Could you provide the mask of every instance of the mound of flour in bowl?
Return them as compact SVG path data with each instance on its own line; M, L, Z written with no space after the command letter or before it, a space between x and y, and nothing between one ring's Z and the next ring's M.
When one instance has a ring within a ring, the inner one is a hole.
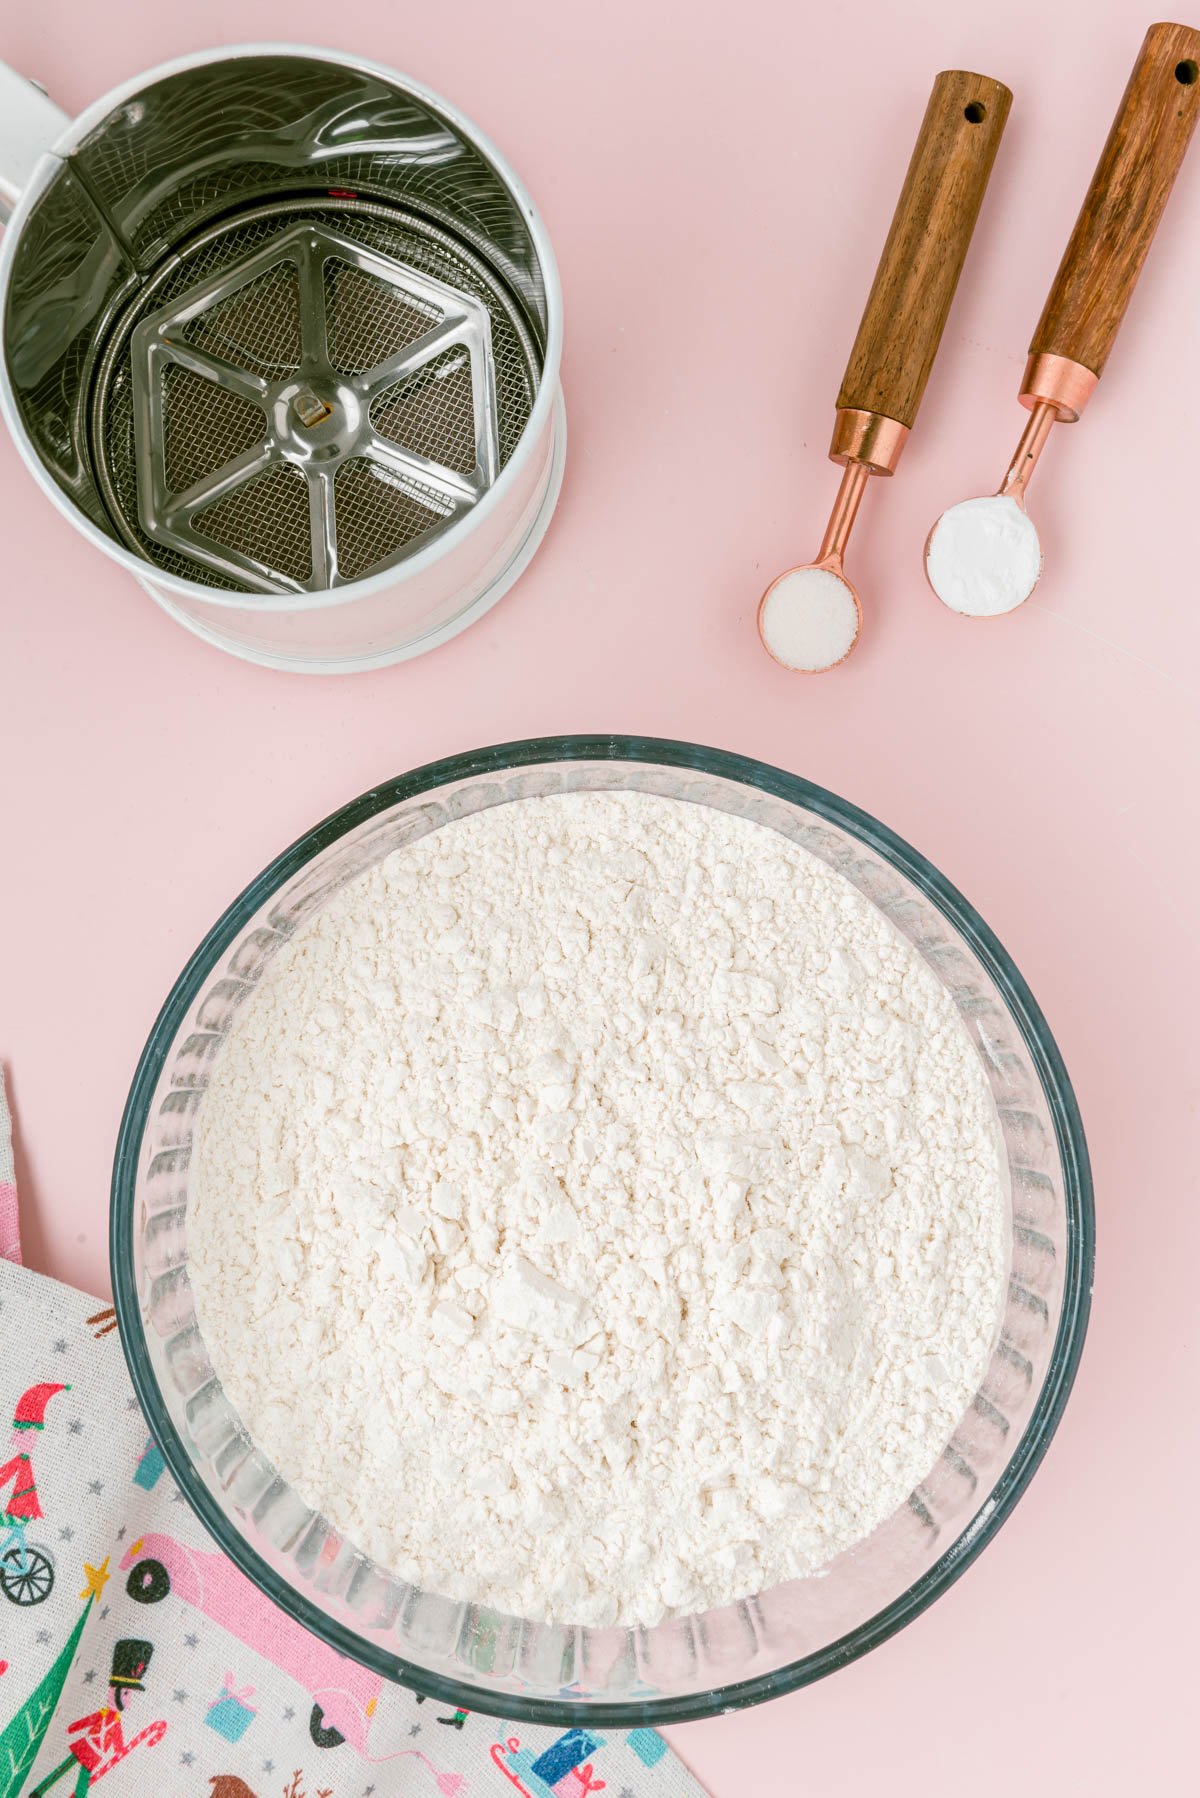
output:
M816 1571L887 1517L932 1466L979 1385L996 1335L1008 1254L998 1123L984 1073L947 994L918 955L843 877L763 825L643 793L582 793L516 801L448 824L345 887L274 959L220 1054L198 1120L188 1219L190 1271L202 1333L227 1394L285 1478L374 1559L421 1586L543 1620L648 1624Z

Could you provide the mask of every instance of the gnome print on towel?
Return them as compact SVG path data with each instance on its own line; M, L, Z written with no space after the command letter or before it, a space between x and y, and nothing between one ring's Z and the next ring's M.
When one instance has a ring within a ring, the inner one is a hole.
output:
M45 1425L46 1408L52 1397L70 1388L58 1382L42 1382L27 1389L18 1400L13 1417L10 1458L0 1466L0 1591L9 1601L22 1607L37 1604L47 1599L54 1584L54 1563L48 1548L28 1541L27 1527L44 1517L34 1475L33 1444Z
M30 1791L27 1798L41 1798L67 1776L75 1779L70 1791L78 1798L136 1749L155 1746L167 1732L166 1720L153 1721L127 1741L124 1734L125 1710L132 1694L145 1691L143 1678L153 1652L150 1642L129 1638L115 1642L109 1679L110 1703L67 1725L69 1754Z

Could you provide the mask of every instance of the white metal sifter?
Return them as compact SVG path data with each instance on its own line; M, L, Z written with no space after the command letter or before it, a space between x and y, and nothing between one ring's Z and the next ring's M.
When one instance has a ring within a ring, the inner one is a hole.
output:
M138 77L72 122L33 87L0 65L0 217L13 206L0 251L0 404L34 476L81 532L130 571L166 610L208 641L253 660L300 671L353 671L416 655L457 633L497 599L529 560L551 516L563 471L564 433L558 373L562 329L557 274L544 228L518 179L469 121L420 86L369 61L287 46L250 46L196 55Z

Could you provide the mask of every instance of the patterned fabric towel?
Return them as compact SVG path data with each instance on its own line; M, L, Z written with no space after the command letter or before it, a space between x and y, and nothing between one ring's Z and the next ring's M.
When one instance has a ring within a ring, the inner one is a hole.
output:
M0 1798L74 1798L111 1773L113 1798L461 1798L585 1798L704 1798L701 1788L654 1730L588 1732L510 1724L421 1700L336 1654L274 1607L218 1552L174 1487L145 1426L129 1383L111 1312L92 1298L21 1267L7 1112L0 1080Z
M0 1068L0 1259L20 1261L20 1252L15 1171L12 1143L11 1123L3 1072ZM0 1344L4 1339L0 1333Z

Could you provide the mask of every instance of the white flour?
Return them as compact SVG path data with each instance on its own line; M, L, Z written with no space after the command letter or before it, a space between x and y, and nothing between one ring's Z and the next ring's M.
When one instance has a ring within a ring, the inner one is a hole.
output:
M533 1617L586 1623L643 1622L721 1603L820 1567L875 1528L928 1471L978 1387L996 1334L1008 1247L997 1123L985 1077L948 996L920 958L842 877L766 828L697 806L639 794L576 794L509 803L429 834L341 892L276 958L220 1056L199 1120L189 1220L191 1271L202 1331L225 1387L256 1439L293 1484L375 1559L422 1586Z

